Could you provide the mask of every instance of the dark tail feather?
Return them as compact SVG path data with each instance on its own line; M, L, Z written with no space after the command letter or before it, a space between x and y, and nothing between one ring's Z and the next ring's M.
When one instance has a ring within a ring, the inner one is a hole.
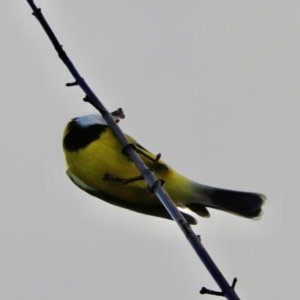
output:
M234 191L215 188L211 188L208 193L210 199L211 199L212 203L207 206L229 212L248 218L253 218L258 217L263 213L261 208L266 198L263 195L254 193Z
M253 219L262 216L262 206L266 200L265 196L261 194L228 190L217 188L211 187L193 182L192 185L194 191L192 196L190 200L190 204L187 205L191 210L200 215L203 215L202 211L203 206L217 209L235 214L244 217ZM199 207L201 208L200 213L198 213Z

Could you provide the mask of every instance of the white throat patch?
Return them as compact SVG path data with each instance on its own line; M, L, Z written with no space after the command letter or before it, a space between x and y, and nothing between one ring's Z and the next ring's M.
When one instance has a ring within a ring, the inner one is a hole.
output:
M76 122L83 127L88 127L88 126L97 124L104 125L108 125L106 121L104 119L100 114L89 114L91 115L87 115L76 118Z

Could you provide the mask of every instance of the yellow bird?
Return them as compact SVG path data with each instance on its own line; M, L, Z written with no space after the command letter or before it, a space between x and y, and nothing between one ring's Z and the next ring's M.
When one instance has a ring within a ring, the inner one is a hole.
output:
M101 115L87 115L72 119L65 128L63 136L63 147L68 168L67 175L77 186L88 193L114 205L145 214L164 218L171 219L168 213L154 194L149 192L148 183L142 179L124 184L124 179L138 176L140 172L127 155L122 152L123 148L111 129ZM155 163L156 157L139 144L130 136L126 136L129 142L135 145L141 158L148 167L152 167L156 177L165 181L164 187L176 205L182 208L188 208L200 216L205 217L210 217L207 207L214 208L248 218L255 218L260 216L262 212L261 208L266 197L261 194L228 190L211 187L194 182L179 174L162 160ZM182 213L189 224L197 224L196 219L187 213Z

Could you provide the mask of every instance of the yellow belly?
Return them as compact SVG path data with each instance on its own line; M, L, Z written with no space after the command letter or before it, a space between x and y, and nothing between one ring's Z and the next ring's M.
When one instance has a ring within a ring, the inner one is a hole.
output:
M129 157L121 153L122 147L120 143L113 134L110 129L101 134L100 138L83 149L72 152L65 151L66 159L68 166L73 173L88 185L95 189L123 200L134 203L149 205L158 203L159 201L153 193L149 193L148 185L146 181L142 180L137 181L126 184L111 180L103 180L103 176L107 172L113 175L123 178L128 178L140 175L139 171L133 162L129 158ZM172 168L168 166L169 170L158 171L154 172L158 179L162 179L166 181L165 188L173 200L179 206L188 202L189 194L191 188L188 179L175 172ZM152 163L141 155L141 157L148 165ZM127 137L131 142L135 142L132 138ZM156 157L150 153L153 158Z

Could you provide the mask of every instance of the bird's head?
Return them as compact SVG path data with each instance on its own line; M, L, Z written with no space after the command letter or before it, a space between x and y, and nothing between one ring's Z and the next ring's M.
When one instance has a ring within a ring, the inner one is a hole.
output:
M67 125L64 131L63 138L63 146L65 150L70 152L77 151L84 148L94 141L98 139L103 132L105 131L108 126L107 123L104 119L100 114L89 114L91 115L86 115L74 118Z

